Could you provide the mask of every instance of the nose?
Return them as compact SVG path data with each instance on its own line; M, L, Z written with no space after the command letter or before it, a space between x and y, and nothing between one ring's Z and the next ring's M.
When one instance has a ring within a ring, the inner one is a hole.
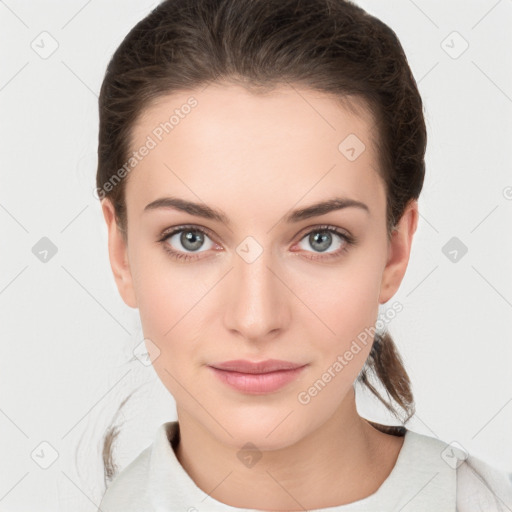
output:
M292 293L283 282L283 278L273 262L269 250L265 250L253 261L247 260L237 254L234 260L234 268L230 273L225 291L224 321L227 329L250 341L254 342L274 337L285 328L290 318L290 298Z

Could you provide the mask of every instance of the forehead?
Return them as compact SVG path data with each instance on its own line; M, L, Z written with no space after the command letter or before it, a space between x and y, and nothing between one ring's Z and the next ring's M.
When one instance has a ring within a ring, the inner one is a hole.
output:
M302 199L309 203L335 193L366 202L384 201L383 186L377 172L379 161L376 149L376 131L373 118L362 102L352 99L349 106L326 94L294 86L281 86L267 93L254 93L236 85L211 84L203 90L185 91L160 97L140 115L132 130L131 150L141 153L144 146L148 148L129 174L126 192L127 202L140 211L146 204L166 194L204 201L209 204L246 204L249 209L253 200L256 208L258 198L266 198L267 203L295 205Z

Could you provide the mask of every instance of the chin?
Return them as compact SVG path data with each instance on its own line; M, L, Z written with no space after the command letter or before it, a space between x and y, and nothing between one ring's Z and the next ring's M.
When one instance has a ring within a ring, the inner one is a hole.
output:
M286 415L282 415L278 421L260 416L258 417L254 416L238 421L230 421L226 426L229 434L222 430L221 434L223 443L237 449L242 448L246 443L250 443L262 451L267 451L283 449L299 441L306 433L302 431L297 423L297 418L291 420L291 416L283 421Z

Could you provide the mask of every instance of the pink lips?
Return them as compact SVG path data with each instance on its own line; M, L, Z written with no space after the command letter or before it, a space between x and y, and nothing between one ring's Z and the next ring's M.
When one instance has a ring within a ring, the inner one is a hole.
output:
M234 388L243 392L255 394L266 393L278 390L296 378L307 365L300 363L301 364L281 360L269 359L269 360L258 362L253 362L245 360L235 360L219 363L215 363L209 366L217 377L225 383Z

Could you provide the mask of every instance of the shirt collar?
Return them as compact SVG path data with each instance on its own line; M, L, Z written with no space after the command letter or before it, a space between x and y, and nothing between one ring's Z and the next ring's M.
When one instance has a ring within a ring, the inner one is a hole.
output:
M440 449L446 444L441 441L406 429L404 441L393 470L375 493L361 500L350 504L319 509L324 512L349 512L363 510L368 512L381 510L384 504L388 506L406 502L416 498L421 490L414 487L420 482L428 483L430 478L436 478L435 485L425 492L426 496L421 496L427 507L414 509L429 511L428 507L439 502L444 503L450 493L454 493L455 479L454 470L441 458ZM160 512L173 512L178 509L196 511L206 510L214 512L261 512L261 509L238 508L219 502L200 489L185 470L177 458L173 446L177 446L180 436L178 420L162 424L157 430L155 439L151 449L148 479L148 493L155 511Z

